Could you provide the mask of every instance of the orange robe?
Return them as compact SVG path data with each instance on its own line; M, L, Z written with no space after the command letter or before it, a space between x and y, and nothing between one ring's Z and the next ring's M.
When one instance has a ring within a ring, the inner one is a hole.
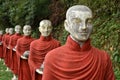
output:
M30 46L30 44L34 39L29 36L23 36L22 38L18 39L17 44L16 52L18 57L18 80L31 80L30 69L29 70L28 60L27 60L20 58L21 54L22 56L24 52L29 50Z
M42 75L38 74L36 71L36 69L39 69L43 62L46 54L51 50L60 46L60 42L54 39L50 36L46 37L42 36L37 40L33 41L30 46L30 52L29 59L28 59L31 71L32 80L41 80L42 79Z
M3 46L2 39L3 35L0 35L0 41L2 44L0 46L0 58L3 58Z
M112 67L112 63L109 56L108 55L105 51L103 51L91 46L90 43L90 39L85 42L82 47L76 42L71 39L71 37L68 37L66 44L63 46L55 49L51 51L46 55L45 60L43 76L42 80L115 80L114 73Z
M18 68L18 61L16 53L16 51L13 51L13 47L14 49L16 45L18 39L22 37L22 35L17 33L16 33L10 37L10 43L9 41L10 51L10 68L14 74L17 74Z

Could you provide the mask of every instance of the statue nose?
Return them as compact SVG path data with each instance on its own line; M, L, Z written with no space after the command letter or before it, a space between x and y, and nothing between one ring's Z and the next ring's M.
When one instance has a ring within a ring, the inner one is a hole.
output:
M79 27L81 30L86 30L87 28L86 24L85 23Z
M85 30L86 28L85 24L84 26L81 27L81 29Z
M45 31L48 31L48 28L45 28Z

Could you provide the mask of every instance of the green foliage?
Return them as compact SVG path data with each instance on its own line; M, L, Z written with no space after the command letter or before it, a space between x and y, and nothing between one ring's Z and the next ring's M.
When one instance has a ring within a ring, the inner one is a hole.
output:
M32 1L28 0L28 1L21 0L19 1L11 1L10 4L9 14L10 22L13 23L11 24L15 26L17 24L23 25L22 26L26 24L33 25L34 15L35 17L34 12L35 5L34 7L34 1Z
M54 38L58 39L61 43L62 45L65 44L67 37L69 33L64 29L64 24L62 23L58 26L54 27L53 32L52 30L53 34L52 32Z
M34 26L37 26L35 27L39 26L39 22L43 19L47 19L48 18L50 13L51 13L49 9L50 0L35 0L35 4L33 4L37 7L34 8L35 12L34 11L35 16L34 20L33 23L34 21Z
M7 2L1 0L0 3L0 28L3 29L7 26L7 27L11 27L11 24L9 20L9 13L8 12L9 8L8 4L9 6L9 1ZM7 6L6 7L6 5L7 5Z
M12 78L12 73L9 71L4 71L6 70L6 66L4 64L3 66L3 61L0 61L0 80L11 80Z
M67 37L69 34L64 28L63 33L62 31L60 38L59 36L59 40L60 40L62 45L65 44Z
M110 50L106 47L110 47L108 48L113 47L114 47L114 50L116 50L119 42L118 39L119 41L119 29L120 25L119 27L120 23L116 21L118 21L119 20L114 18L108 17L105 18L107 19L101 18L96 18L94 22L94 26L93 35L95 37L92 37L94 41L92 41L96 43L92 43L98 47L103 49ZM97 39L97 43L96 41Z
M37 28L33 30L32 33L32 37L36 38L37 40L40 36L40 33L38 29L39 28Z
M48 6L49 6L50 2L49 0L15 0L17 1L13 0L9 0L7 1L0 1L0 25L1 28L9 27L13 27L18 24L22 26L26 24L28 24L32 26L34 30L38 25L40 20L46 18L47 18L50 13Z
M118 68L116 68L114 69L116 80L120 80L120 69Z
M52 0L50 5L49 6L49 7L51 11L51 15L50 13L49 19L50 19L52 23L54 28L60 24L61 24L61 21L62 23L65 18L65 8L66 10L65 6L61 0ZM59 27L58 26L58 28L59 28Z

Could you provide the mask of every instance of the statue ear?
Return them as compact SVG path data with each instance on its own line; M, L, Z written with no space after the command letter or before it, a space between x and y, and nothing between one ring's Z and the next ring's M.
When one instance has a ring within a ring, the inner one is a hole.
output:
M67 32L68 31L69 31L68 21L66 19L64 22L64 26Z

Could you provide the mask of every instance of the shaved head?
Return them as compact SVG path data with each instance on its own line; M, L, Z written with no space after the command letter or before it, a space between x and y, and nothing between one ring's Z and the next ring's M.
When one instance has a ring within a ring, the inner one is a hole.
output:
M92 14L92 13L91 9L86 6L82 5L76 5L71 7L67 10L66 15L66 19L70 18L68 17L73 15L71 14L75 12L74 11L89 12Z

